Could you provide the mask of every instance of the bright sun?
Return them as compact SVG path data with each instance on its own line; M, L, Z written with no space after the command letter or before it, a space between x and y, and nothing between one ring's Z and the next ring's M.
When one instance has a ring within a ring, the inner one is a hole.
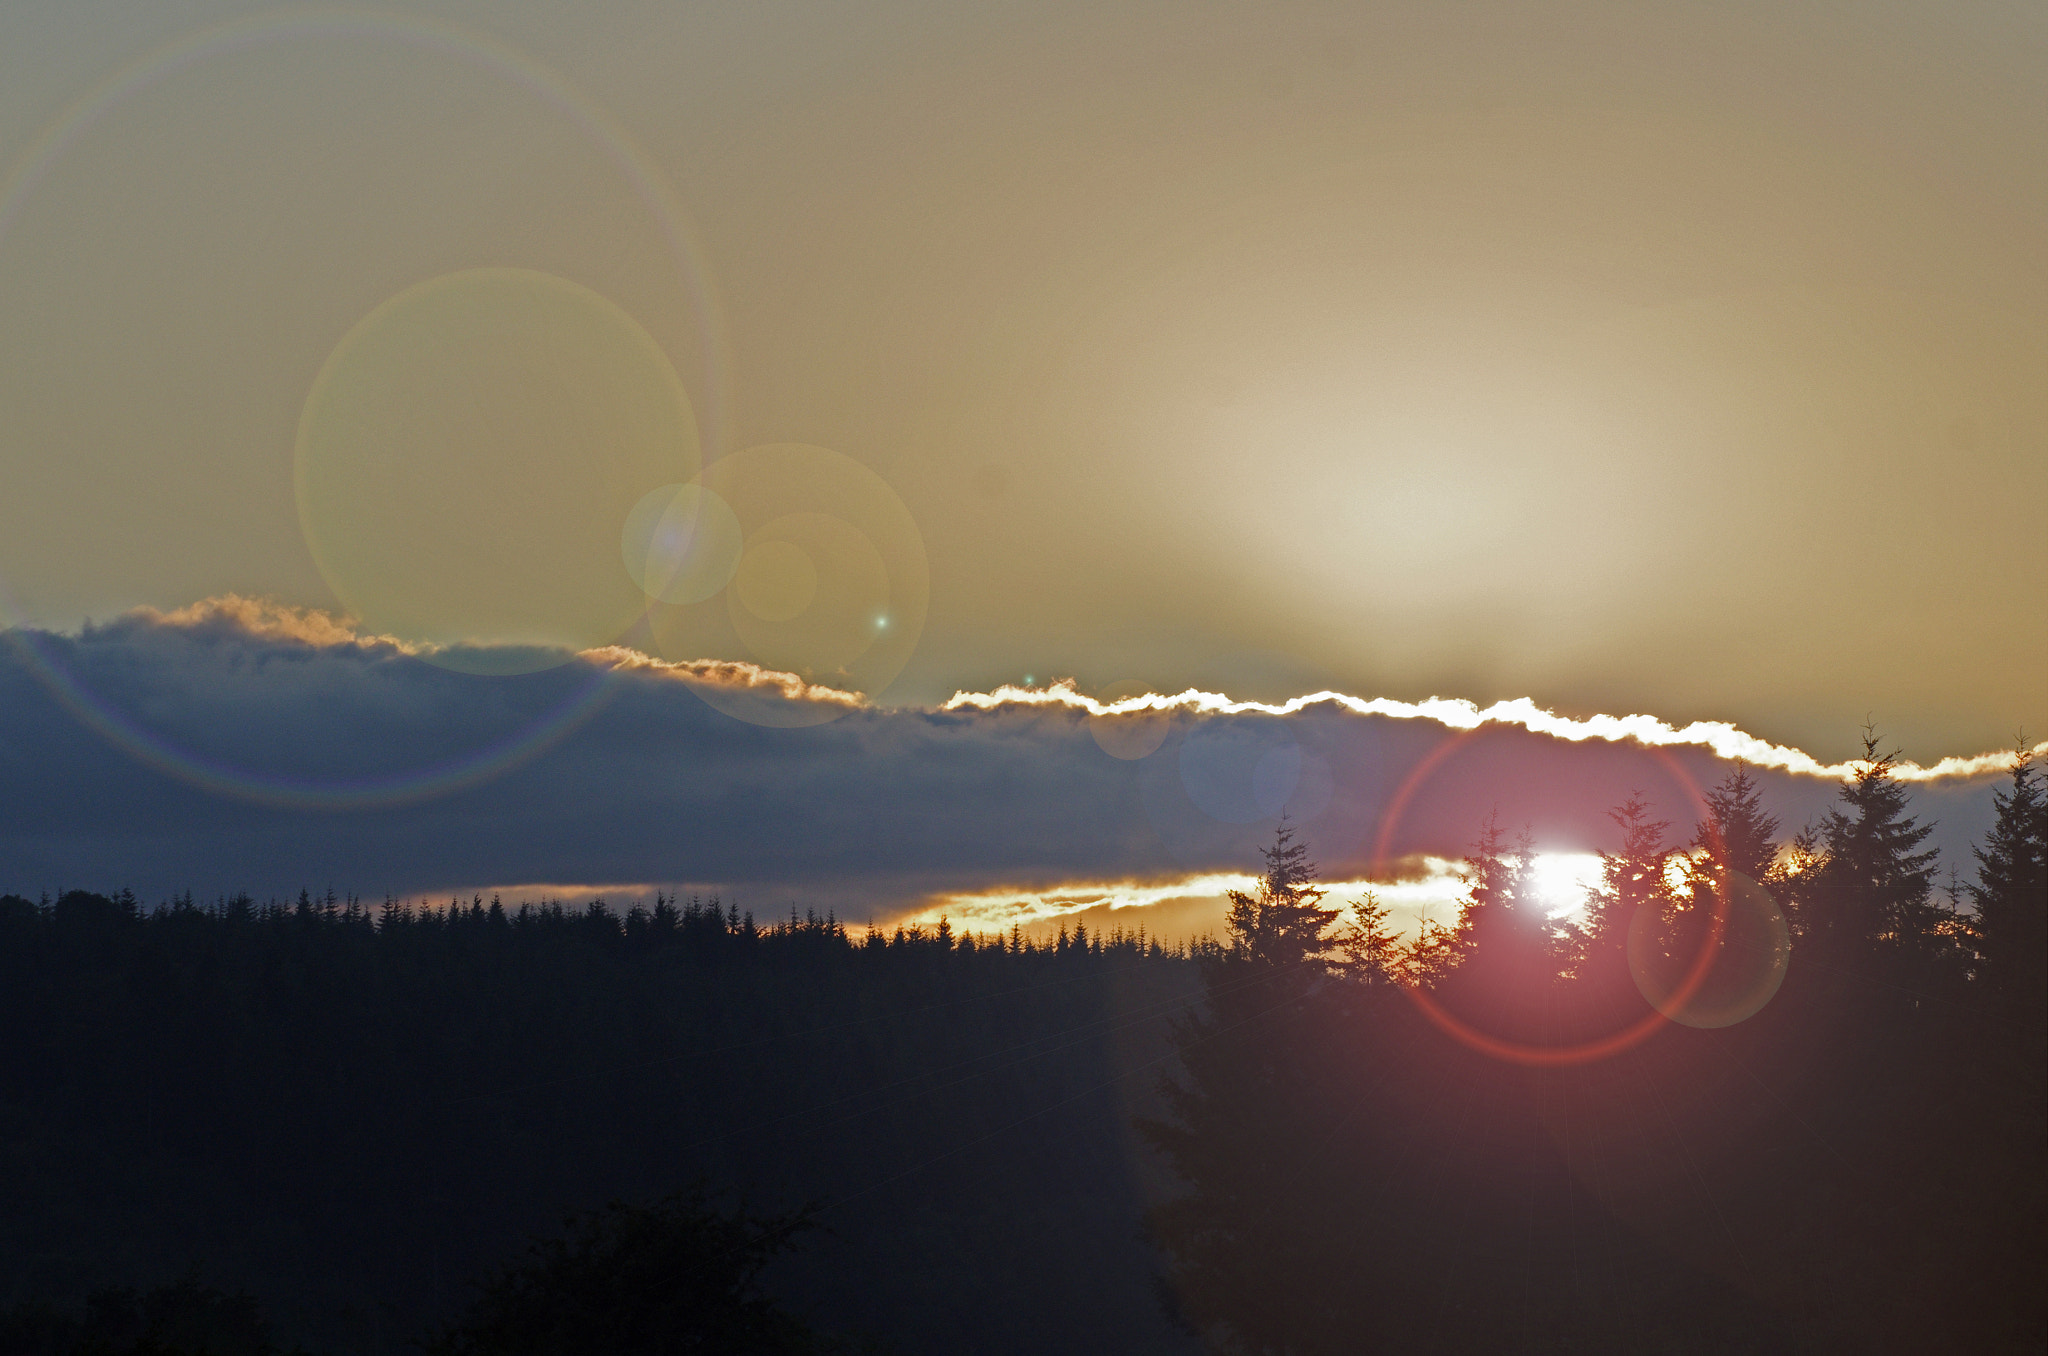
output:
M1583 917L1588 894L1600 881L1601 857L1592 853L1537 853L1531 859L1530 874L1534 895L1542 901L1550 918Z

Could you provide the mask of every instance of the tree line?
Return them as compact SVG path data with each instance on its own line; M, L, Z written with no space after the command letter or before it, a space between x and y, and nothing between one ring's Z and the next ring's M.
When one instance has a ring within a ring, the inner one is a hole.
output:
M1176 1030L1181 1071L1167 1083L1168 1112L1143 1127L1185 1187L1150 1215L1183 1320L1218 1349L1265 1353L1388 1351L2028 1351L2048 1342L2048 1181L2043 1081L2048 965L2048 818L2038 768L2020 754L1961 900L1943 898L1906 790L1875 741L1823 820L1786 838L1741 767L1705 797L1705 815L1682 842L1638 795L1611 812L1619 835L1582 918L1553 918L1531 887L1529 847L1488 821L1465 863L1469 902L1457 924L1397 937L1370 895L1344 915L1327 903L1305 845L1283 823L1256 891L1232 895L1227 945L1200 960L1205 1000Z
M232 1320L236 1294L257 1296L276 1345L329 1353L406 1351L455 1325L536 1236L571 1249L541 1269L567 1275L622 1235L688 1251L706 1230L768 1229L817 1203L814 1228L730 1285L776 1298L792 1321L913 1352L1082 1350L1099 1339L1135 1353L1190 1350L1153 1302L1154 1256L1140 1236L1146 1170L1128 1128L1133 1102L1150 1098L1148 1070L1169 1055L1165 1024L1197 991L1188 951L1121 929L1047 939L959 936L947 925L864 930L806 911L763 922L721 901L658 898L647 908L469 899L436 907L315 895L262 903L240 896L143 906L131 895L69 891L53 901L0 898L0 1301L52 1352ZM692 1214L658 1206L695 1184L717 1208Z
M1874 742L1828 815L1788 837L1742 768L1706 795L1704 817L1680 831L1638 796L1613 809L1614 841L1583 916L1553 917L1534 889L1530 847L1493 821L1476 827L1459 919L1402 935L1374 897L1333 908L1304 842L1283 822L1255 889L1232 894L1221 940L1172 948L1139 933L959 936L948 926L861 931L809 912L761 922L721 901L657 898L650 907L469 901L180 899L149 909L127 893L0 903L0 1340L36 1353L522 1351L661 1350L692 1323L725 1334L700 1349L1129 1352L2038 1350L2044 1337L2048 833L2039 768L2018 759L1967 883L1943 892L1907 792Z

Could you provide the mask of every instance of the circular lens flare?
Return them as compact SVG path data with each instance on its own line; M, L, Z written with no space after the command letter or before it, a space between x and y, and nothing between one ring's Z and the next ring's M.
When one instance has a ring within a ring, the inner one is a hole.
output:
M1686 1026L1709 1029L1731 1026L1753 1017L1777 994L1788 968L1792 944L1786 919L1769 891L1748 876L1730 870L1723 879L1699 882L1691 906L1668 912L1646 902L1631 921L1626 945L1630 972L1642 996L1668 1019ZM1705 957L1705 971L1695 984L1686 982Z
M615 640L645 610L645 594L617 569L619 524L634 514L650 486L688 479L697 462L696 419L680 381L657 342L615 303L575 283L533 270L490 268L445 275L402 292L371 312L341 340L316 380L302 412L294 466L300 521L317 566L338 597L372 630L446 647L429 658L467 671L516 672L564 662L571 653Z
M487 73L553 109L625 186L660 232L692 310L700 349L697 383L710 403L708 427L722 428L725 350L722 321L696 230L659 166L605 110L537 59L488 35L444 20L339 6L249 14L176 35L92 84L26 141L0 180L0 245L8 245L24 211L49 178L109 117L168 78L237 54L298 44L365 40L429 52ZM434 797L490 779L555 743L601 705L612 684L609 671L596 667L569 685L562 697L464 753L424 758L414 767L368 777L324 773L286 761L263 767L165 731L132 703L109 695L80 664L76 640L37 629L4 577L0 580L0 640L31 676L80 721L141 762L196 787L265 804L328 808L385 807ZM462 645L449 650L417 652L417 658L445 669L490 673L553 667L569 657L559 650ZM695 467L695 456L660 479L684 479ZM199 611L241 601L232 597L194 605ZM490 702L504 695L496 689L479 689L478 702Z
M1190 801L1213 820L1226 823L1250 824L1282 814L1301 782L1304 760L1299 744L1280 721L1234 720L1197 724L1180 743L1179 764L1181 784Z
M1087 717L1087 727L1096 744L1111 757L1124 761L1137 761L1149 756L1161 747L1172 727L1171 712L1150 706L1133 705L1129 710L1113 710L1110 714ZM1150 686L1137 680L1121 680L1102 688L1098 700L1113 707L1150 695Z
M642 497L627 518L621 538L621 553L629 576L648 597L664 603L687 604L710 598L726 587L740 564L742 537L738 518L721 498L695 483L663 486Z
M736 583L737 597L749 614L762 621L774 623L795 621L809 609L818 592L819 572L810 554L793 541L774 537L759 538L743 557Z
M872 471L836 451L803 444L770 444L747 449L709 464L696 483L732 509L744 541L721 608L654 606L647 615L650 641L667 658L682 660L739 650L759 667L842 693L874 694L895 680L917 647L928 608L930 579L922 538L909 511L891 487ZM708 703L750 723L779 726L822 723L857 709L857 702L784 696L787 686L755 684L744 688L707 685L697 690Z
M1423 984L1403 984L1403 990L1433 1024L1468 1047L1495 1058L1532 1067L1559 1067L1592 1062L1617 1055L1643 1042L1672 1021L1663 1007L1655 1006L1641 1018L1605 1036L1571 1044L1547 1045L1505 1039L1478 1029L1445 1008ZM1380 879L1396 830L1412 798L1450 756L1484 728L1473 727L1445 739L1415 764L1391 798L1376 835L1370 875ZM1702 927L1698 947L1678 970L1666 1004L1681 1011L1704 989L1726 928L1728 891L1711 893L1709 906L1701 912ZM1674 777L1704 818L1707 812L1706 798L1692 777L1667 750L1647 748Z

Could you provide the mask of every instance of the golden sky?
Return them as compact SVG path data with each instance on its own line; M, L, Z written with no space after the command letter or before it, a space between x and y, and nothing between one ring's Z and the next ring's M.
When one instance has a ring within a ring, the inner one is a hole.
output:
M748 5L501 3L316 11L130 2L7 5L0 26L0 577L14 621L56 624L233 592L365 614L365 624L424 637L602 642L634 604L615 526L644 493L710 468L783 545L734 577L751 613L718 599L663 605L636 641L673 659L850 654L849 618L897 627L855 674L892 703L1051 677L1279 699L1319 690L1717 721L1840 759L1867 713L1921 762L2000 747L2045 723L2048 464L2048 11L2030 4ZM466 431L422 479L391 479L369 451L390 423ZM428 373L453 352L467 406L351 373ZM845 611L839 630L772 627L813 595ZM789 488L798 464L834 479L831 504ZM513 614L557 584L551 632ZM521 319L473 339L495 306ZM786 443L830 450L728 459ZM821 521L843 499L856 536Z

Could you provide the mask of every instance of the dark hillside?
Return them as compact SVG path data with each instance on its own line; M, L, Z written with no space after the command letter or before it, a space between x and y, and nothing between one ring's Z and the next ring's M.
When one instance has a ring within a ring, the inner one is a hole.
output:
M774 1210L823 1201L823 1232L773 1273L776 1288L827 1328L880 1335L899 1351L1188 1350L1152 1298L1156 1259L1139 1238L1144 1203L1129 1098L1151 1094L1172 1016L1198 992L1193 966L1133 940L1021 953L933 936L852 937L827 920L791 919L768 929L700 904L626 913L471 905L426 913L313 900L263 907L245 899L144 911L131 899L72 893L44 908L14 897L0 903L0 988L8 1037L0 1061L0 1275L12 1298L73 1299L104 1283L153 1284L187 1275L258 1295L283 1332L327 1351L395 1351L468 1298L474 1278L575 1209L657 1197L698 1181Z

